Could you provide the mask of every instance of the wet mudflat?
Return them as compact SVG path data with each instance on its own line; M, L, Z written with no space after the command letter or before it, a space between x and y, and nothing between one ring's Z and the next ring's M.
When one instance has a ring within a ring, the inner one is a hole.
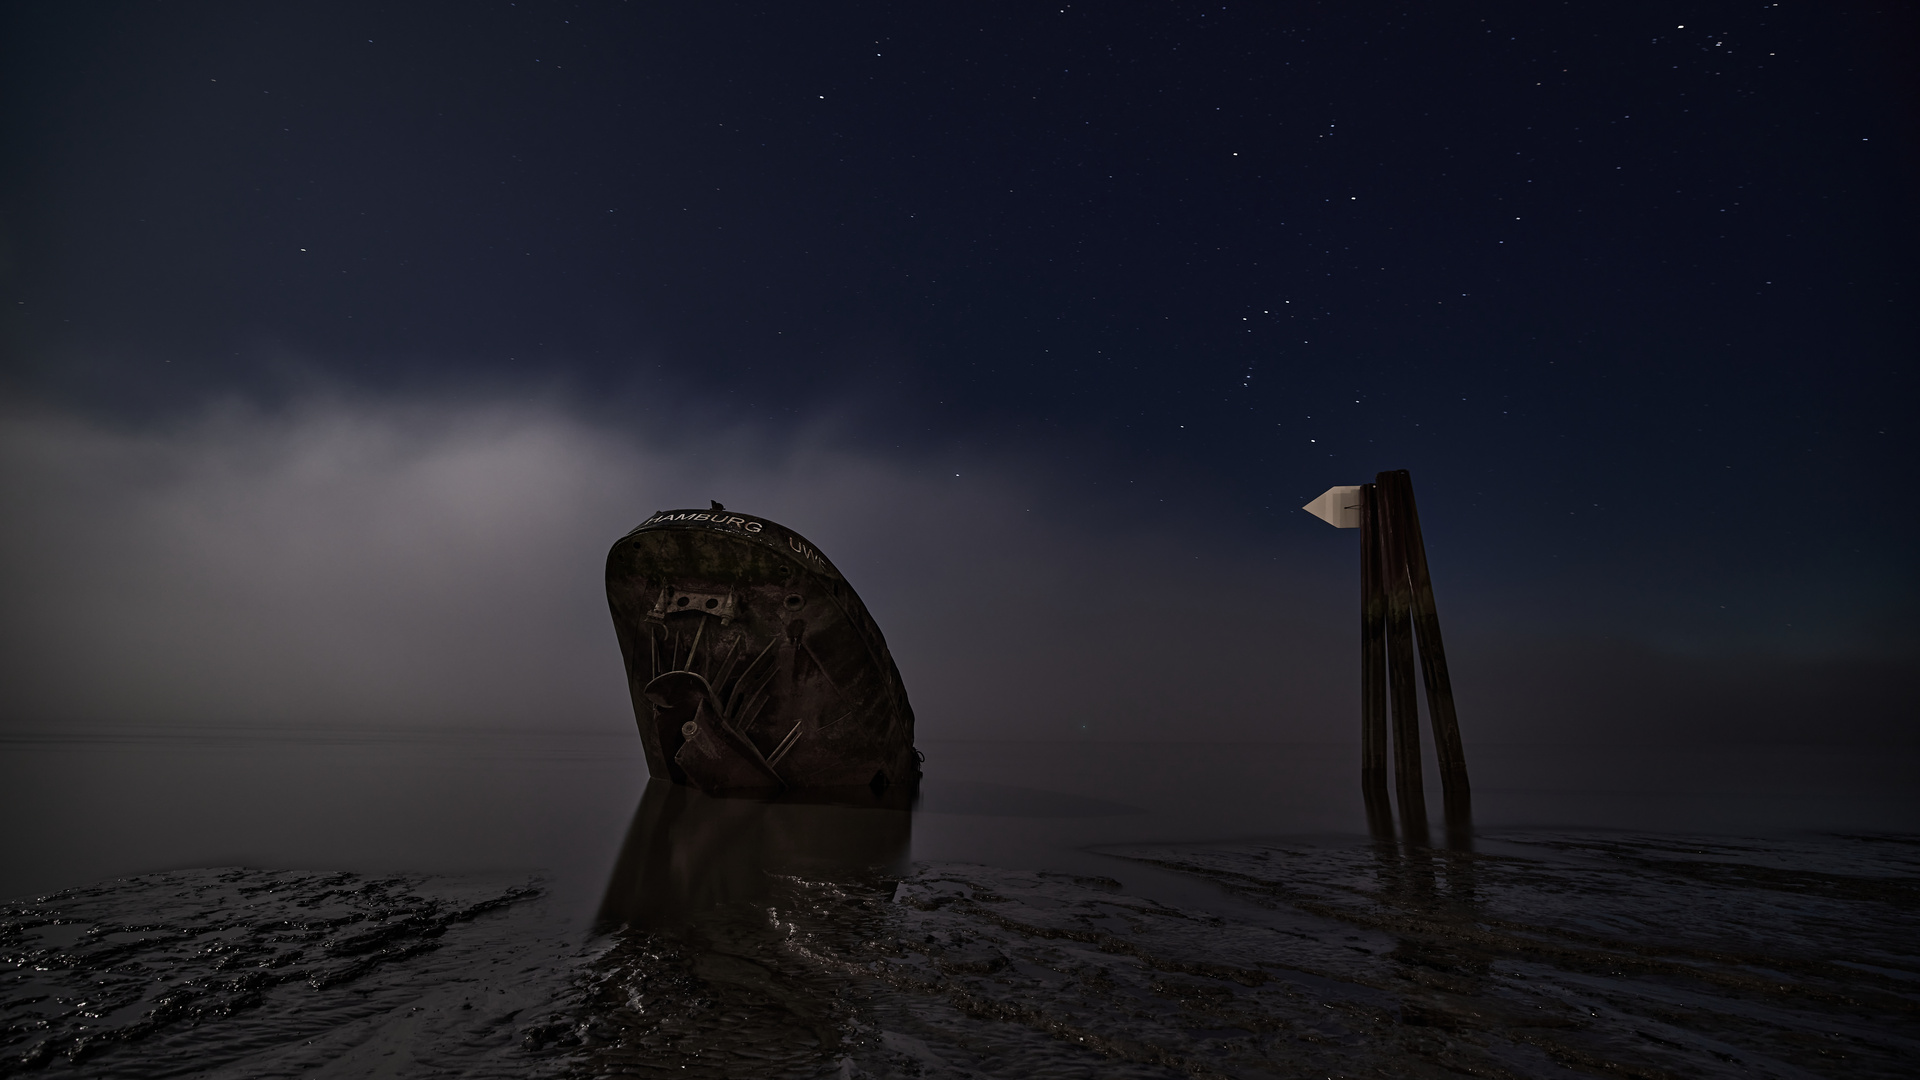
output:
M1485 827L1472 852L1375 842L1339 829L1289 837L1265 819L1232 840L1246 804L1232 793L1209 841L1143 783L1113 799L1111 767L1092 785L1047 791L1007 768L929 788L919 810L728 801L653 787L595 841L560 848L495 832L500 862L528 864L539 850L590 853L537 871L478 868L447 844L417 851L419 869L171 868L13 899L0 907L0 1074L61 1076L1311 1076L1907 1076L1920 1060L1920 841L1909 830L1707 831ZM605 764L587 753L562 769L571 787ZM502 758L489 752L478 769L492 784Z
M514 1021L528 1005L553 1000L581 943L543 933L531 910L540 889L527 882L463 881L229 868L146 875L0 906L0 980L4 980L5 1073L86 1076L297 1076L326 1066L340 1075L374 1075L401 1049L431 1044L430 1052L401 1060L467 1075L513 1075L520 1036Z
M1910 1076L1920 991L1910 937L1920 896L1920 850L1906 842L1834 837L1788 845L1632 835L1502 837L1471 856L1349 846L1152 847L1117 852L1216 882L1246 907L1197 912L1130 895L1114 879L958 865L923 866L897 885L787 881L770 905L665 934L627 928L598 959L563 1039L579 1039L562 1067L588 1075L653 1075L1086 1076Z
M1223 902L1197 911L1130 894L1113 878L957 864L918 865L905 876L772 877L749 899L719 897L670 926L613 926L588 937L551 932L535 884L230 870L161 873L6 906L2 922L7 1072L54 1075L1053 1076L1905 1076L1920 1056L1920 962L1911 943L1920 912L1920 843L1877 837L1820 837L1787 842L1608 834L1493 836L1472 854L1365 844L1153 846L1111 852L1216 884Z

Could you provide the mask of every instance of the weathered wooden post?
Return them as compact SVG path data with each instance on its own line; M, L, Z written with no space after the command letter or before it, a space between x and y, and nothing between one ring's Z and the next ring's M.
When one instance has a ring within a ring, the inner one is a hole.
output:
M1378 495L1374 485L1362 485L1356 490L1361 541L1362 774L1363 792L1371 835L1391 840L1394 834L1387 784L1387 756L1386 717L1387 713L1386 658L1383 635L1386 616L1386 599L1383 583L1384 573L1376 504Z
M1375 489L1379 495L1379 526L1386 595L1386 645L1393 737L1394 791L1404 836L1413 842L1426 843L1429 837L1426 815L1411 616L1412 592L1406 557L1404 511L1388 473L1376 478Z
M1471 799L1462 745L1421 530L1407 471L1380 472L1374 484L1332 488L1303 508L1340 528L1361 529L1362 783L1370 829L1377 837L1393 835L1386 780L1387 747L1386 720L1390 702L1393 724L1394 797L1406 838L1422 844L1428 840L1414 667L1415 641L1441 770L1449 844L1459 847L1471 845Z
M1407 470L1380 474L1391 486L1396 520L1403 523L1402 532L1411 590L1412 618L1444 792L1445 814L1451 841L1457 843L1471 836L1471 793L1448 668L1412 486Z

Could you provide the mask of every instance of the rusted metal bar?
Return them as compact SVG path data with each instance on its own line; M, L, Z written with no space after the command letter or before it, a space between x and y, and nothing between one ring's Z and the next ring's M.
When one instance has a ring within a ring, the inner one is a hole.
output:
M753 673L763 659L774 651L779 639L774 637L766 646L741 672L734 684L724 705L725 710L732 710L736 702L742 700L742 693L747 684L748 676ZM764 685L764 677L762 682L755 685L754 692Z
M1404 835L1412 843L1426 843L1429 835L1424 796L1411 621L1412 592L1399 502L1391 496L1392 473L1383 472L1376 477L1375 494L1386 496L1376 499L1381 544L1386 628L1387 676L1393 724L1393 752L1396 796Z
M1390 473L1396 520L1405 549L1411 589L1411 619L1417 641L1423 679L1441 774L1450 843L1471 836L1471 791L1441 631L1410 476L1406 469Z
M780 761L797 740L801 733L803 722L797 721L794 726L768 757L769 763L777 767Z

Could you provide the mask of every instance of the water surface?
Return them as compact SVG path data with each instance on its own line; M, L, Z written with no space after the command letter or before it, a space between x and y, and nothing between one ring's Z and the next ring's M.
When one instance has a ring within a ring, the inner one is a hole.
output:
M1471 852L1367 840L1348 747L1315 745L926 743L929 776L916 808L720 800L646 783L636 739L610 734L207 731L159 736L112 732L14 737L0 758L8 832L0 879L5 1072L87 1075L1259 1076L1264 1075L1911 1075L1920 992L1914 756L1805 747L1683 748L1644 752L1481 746L1474 759L1479 835Z

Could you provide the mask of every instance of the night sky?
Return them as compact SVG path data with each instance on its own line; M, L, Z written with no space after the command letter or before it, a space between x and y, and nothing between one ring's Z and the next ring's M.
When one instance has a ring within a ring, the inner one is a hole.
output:
M1188 701L1204 731L1347 733L1356 696L1355 541L1296 509L1327 487L1412 470L1469 738L1595 735L1630 712L1653 729L1788 738L1911 738L1915 587L1916 8L1899 3L878 5L341 3L10 4L0 27L0 368L9 721L236 715L415 716L588 724L631 723L597 580L606 545L656 508L717 500L790 523L833 554L882 619L925 726L1150 736Z

